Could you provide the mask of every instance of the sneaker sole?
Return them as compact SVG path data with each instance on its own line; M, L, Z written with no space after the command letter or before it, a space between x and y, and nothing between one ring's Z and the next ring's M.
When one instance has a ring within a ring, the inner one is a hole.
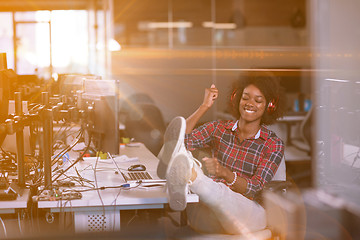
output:
M190 163L186 154L180 153L174 157L169 165L166 176L167 184L168 195L170 208L175 211L183 211L186 207L187 203L187 199L188 183L190 179L191 175L191 167Z
M174 118L169 124L165 132L164 137L164 142L163 151L161 156L157 174L160 178L165 178L166 170L170 162L170 161L175 154L180 151L181 147L184 143L184 142L186 123L185 119L183 117L177 116L179 117Z

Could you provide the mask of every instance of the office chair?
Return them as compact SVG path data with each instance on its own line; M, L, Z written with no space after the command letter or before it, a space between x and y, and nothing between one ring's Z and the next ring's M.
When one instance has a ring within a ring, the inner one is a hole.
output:
M126 112L130 111L134 104L144 103L155 104L154 100L147 94L142 92L136 92L138 93L134 93L122 100L121 105L120 103L121 112Z
M153 103L153 104L155 103L153 99L147 94L146 93L138 92L140 93L135 93L129 96L128 98L129 102L134 103Z
M163 116L160 110L156 105L149 103L134 103L126 114L125 123L125 132L128 137L133 138L137 141L142 142L154 155L158 154L163 144L163 137L166 127L164 121Z

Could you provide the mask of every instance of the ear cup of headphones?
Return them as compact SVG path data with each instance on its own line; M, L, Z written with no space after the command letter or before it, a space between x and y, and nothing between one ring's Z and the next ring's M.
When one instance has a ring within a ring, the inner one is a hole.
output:
M272 99L269 103L267 107L267 112L271 114L271 113L275 112L275 111L277 107L277 99Z
M235 101L237 93L237 90L239 89L234 89L231 95L231 98L230 99L232 107L235 107L236 105Z

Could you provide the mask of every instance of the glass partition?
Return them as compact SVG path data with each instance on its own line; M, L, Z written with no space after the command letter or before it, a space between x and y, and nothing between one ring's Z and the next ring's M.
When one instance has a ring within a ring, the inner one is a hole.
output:
M343 207L350 207L360 213L360 130L359 124L360 114L360 66L359 62L360 53L359 40L360 32L358 26L360 19L357 9L360 5L359 1L350 1L346 4L342 4L336 1L315 1L312 5L314 22L313 35L316 57L313 62L316 69L316 109L317 145L315 173L315 184L317 188L345 200Z

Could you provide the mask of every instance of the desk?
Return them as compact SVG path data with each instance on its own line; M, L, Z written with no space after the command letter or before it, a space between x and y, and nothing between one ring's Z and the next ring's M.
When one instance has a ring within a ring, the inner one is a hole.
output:
M82 198L77 200L47 201L38 201L38 208L47 209L51 212L73 212L75 220L75 231L86 231L88 217L98 216L103 217L108 216L111 222L107 229L120 230L120 210L139 209L162 209L168 202L164 185L163 187L147 188L139 187L127 190L123 188L111 188L103 190L95 190L82 192ZM116 174L117 169L111 159L103 160L96 162L96 158L91 159L79 162L76 167L82 177L94 181L94 185L101 187L118 186L125 183L121 174ZM159 161L142 143L136 146L120 148L120 155L125 155L131 158L136 157L139 159L134 161L118 163L119 168L124 169L134 164L142 164L146 165L147 169L153 176L156 175L156 169ZM198 196L194 194L188 194L188 202L199 202Z
M11 214L16 212L16 210L26 209L30 194L30 190L28 189L24 189L22 195L17 198L16 200L8 201L0 201L0 214Z
M302 115L286 115L281 118L280 117L277 121L280 123L285 123L287 128L286 134L287 134L286 140L286 144L289 146L293 145L292 144L291 139L291 126L294 124L302 122L305 118L305 113Z
M20 232L18 227L22 226L25 227L26 219L24 213L26 213L28 205L28 202L30 198L30 189L23 189L20 196L18 196L16 200L6 201L0 201L0 214L4 214L6 216L1 216L2 222L2 226L0 232L0 239L10 238L13 239L19 239L22 237L22 233ZM11 215L15 213L17 215ZM10 215L12 217L9 217L9 213Z

